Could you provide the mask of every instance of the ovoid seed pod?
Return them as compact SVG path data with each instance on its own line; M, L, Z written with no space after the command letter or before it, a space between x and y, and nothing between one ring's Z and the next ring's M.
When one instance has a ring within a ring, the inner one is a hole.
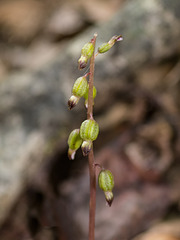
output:
M98 53L104 53L108 51L108 50L112 48L116 41L122 41L123 39L121 35L118 36L116 35L112 37L107 43L103 43L98 49Z
M87 101L88 98L89 88L89 84L88 87L84 95L83 96ZM94 85L93 87L93 99L96 97L97 91Z
M80 129L80 135L83 140L89 140L94 141L97 137L99 132L99 128L98 124L95 120L89 119L82 122Z
M69 149L70 147L72 150L76 150L81 146L82 142L82 138L80 136L80 130L78 129L74 129L70 134L68 140Z
M85 107L88 108L88 97L89 89L89 85L88 88L86 92L83 97L85 98ZM93 87L93 99L96 97L97 91L94 85ZM94 106L94 102L93 100L93 104Z
M83 140L82 140L80 136L80 132L79 129L77 129L73 130L70 134L68 139L68 143L69 147L68 154L69 159L74 159L75 154L77 149L81 146Z
M75 82L72 89L72 94L73 94L70 98L68 102L68 105L70 110L74 107L76 106L79 101L79 100L86 92L88 88L88 84L87 80L85 76L81 77L79 77Z
M81 51L81 56L78 61L78 65L80 70L86 67L87 65L88 60L92 57L94 50L94 46L92 42L87 42L89 43L86 43L83 47Z
M99 186L104 192L111 191L112 191L112 190L114 186L114 178L112 174L109 170L101 170L100 174L99 172L98 180Z
M108 51L112 46L108 43L103 43L98 49L99 54L100 53L104 53Z
M92 57L94 51L94 47L93 43L89 42L87 43L83 46L83 47L81 51L81 55L86 56L88 59Z
M114 179L112 173L108 170L101 170L100 174L99 172L98 181L99 187L104 191L105 197L107 202L110 207L113 201L113 195L112 190L114 186Z
M77 96L78 97L82 97L86 92L88 88L88 83L86 77L82 76L84 77L80 77L77 79L76 80L73 86L72 91L73 95Z

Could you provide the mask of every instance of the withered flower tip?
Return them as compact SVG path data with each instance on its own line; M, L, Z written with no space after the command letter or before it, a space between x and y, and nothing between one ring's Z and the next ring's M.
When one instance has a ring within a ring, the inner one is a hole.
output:
M72 95L68 101L68 106L70 110L76 106L79 100L79 97L77 97L73 95Z
M83 156L87 156L91 150L92 146L92 141L83 141L82 145L81 145Z
M112 191L107 191L109 192L104 192L106 201L109 207L111 207L114 197Z

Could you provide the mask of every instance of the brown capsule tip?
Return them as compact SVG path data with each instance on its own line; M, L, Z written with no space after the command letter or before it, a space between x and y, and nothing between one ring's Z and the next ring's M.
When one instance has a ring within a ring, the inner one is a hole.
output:
M78 66L79 70L80 70L84 69L87 65L88 60L86 56L81 55L81 56L78 61Z
M111 207L114 197L112 191L103 192L105 193L105 195L106 201L109 207Z
M78 66L79 70L80 70L84 69L87 65L87 63L85 62L79 62L79 68Z
M107 203L109 207L111 207L113 200L114 199L110 200L106 200Z
M83 156L87 156L91 150L92 146L92 141L83 141L81 148L82 148Z
M73 95L72 95L68 101L68 106L70 110L76 106L80 98Z
M75 107L76 104L73 102L69 100L68 102L68 106L70 110Z

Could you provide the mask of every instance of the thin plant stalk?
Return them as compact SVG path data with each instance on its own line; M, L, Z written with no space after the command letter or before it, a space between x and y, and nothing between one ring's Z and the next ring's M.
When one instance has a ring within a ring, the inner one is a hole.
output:
M89 82L89 86L88 101L87 118L88 119L92 119L93 117L93 93L94 77L94 71L95 59L95 55L94 52L90 60L90 67ZM91 40L94 46L94 50L95 48L96 41L97 35L95 32L93 39Z
M95 221L96 201L96 182L95 165L93 149L93 145L92 148L88 156L89 167L90 183L90 194L89 213L89 240L94 240L95 238ZM90 60L90 67L89 84L88 103L87 115L87 119L93 119L93 92L94 72L94 61L95 57L94 52ZM94 34L92 41L95 49L95 46L97 34Z
M96 42L97 35L96 32L90 42L86 43L81 50L81 55L78 61L79 69L81 70L86 67L89 59L90 59L90 71L82 77L78 78L75 82L73 86L72 94L68 102L69 110L76 106L80 98L83 97L85 98L85 104L87 107L87 119L81 125L80 129L74 129L70 134L68 140L69 149L68 150L68 155L70 159L74 159L75 152L81 146L84 156L88 155L89 170L90 182L90 191L89 214L89 240L95 240L95 222L96 200L96 167L99 167L101 169L100 173L98 177L98 182L99 186L104 192L106 201L110 207L113 200L113 194L112 190L114 186L114 182L112 173L108 170L105 169L95 162L93 150L93 141L97 138L99 131L99 127L97 122L93 118L93 106L94 102L93 97L93 87L95 90L94 98L96 94L96 90L93 85L94 85L94 75L95 57L100 53L104 53L111 49L115 42L122 40L122 35L117 35L113 36L107 43L103 43L98 49L98 53L94 53ZM89 86L88 86L86 77L89 75ZM87 92L88 94L88 105L87 102Z

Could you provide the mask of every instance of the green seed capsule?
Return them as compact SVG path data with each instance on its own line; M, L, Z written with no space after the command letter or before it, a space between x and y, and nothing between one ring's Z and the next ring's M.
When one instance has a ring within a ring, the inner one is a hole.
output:
M80 131L80 135L83 140L89 140L94 141L97 137L99 132L99 128L98 124L95 120L89 119L87 120L86 120L81 124Z
M87 101L88 98L89 88L89 84L85 94L83 96ZM97 91L94 85L93 87L93 99L96 97Z
M82 144L82 140L80 136L80 132L79 129L76 129L72 131L69 136L68 141L69 148L73 150L77 150L81 145Z
M78 65L80 70L86 67L87 65L88 60L92 57L94 50L94 46L92 42L87 42L89 43L86 43L83 47L81 51L81 56L78 61Z
M104 192L106 200L109 206L111 206L111 205L113 201L113 195L112 190L114 186L114 179L112 173L108 170L101 170L101 172L99 174L98 180L99 186Z
M121 35L118 36L116 35L112 37L108 42L109 43L103 43L98 49L98 53L104 53L108 51L108 50L112 48L116 41L122 41L123 39Z
M108 43L103 43L98 49L99 54L100 53L104 53L108 51L112 46Z
M78 97L82 97L86 92L88 87L88 83L86 77L82 76L84 77L79 77L75 82L73 86L72 91L73 95L77 96Z
M86 92L83 97L85 98L85 107L88 108L88 99L89 85L88 88ZM93 85L93 99L96 97L97 91L95 87ZM93 104L94 106L94 102L93 100Z
M68 141L69 148L68 151L68 156L70 160L73 160L75 156L76 152L76 151L81 145L83 140L82 140L80 136L79 129L76 129L72 131L69 136Z
M93 43L89 42L87 43L83 46L83 47L81 51L81 55L88 57L86 58L89 59L92 57L94 51L94 47Z
M98 180L99 186L104 192L111 191L112 191L112 190L114 186L114 179L112 173L108 170L101 170L101 172L99 174Z

